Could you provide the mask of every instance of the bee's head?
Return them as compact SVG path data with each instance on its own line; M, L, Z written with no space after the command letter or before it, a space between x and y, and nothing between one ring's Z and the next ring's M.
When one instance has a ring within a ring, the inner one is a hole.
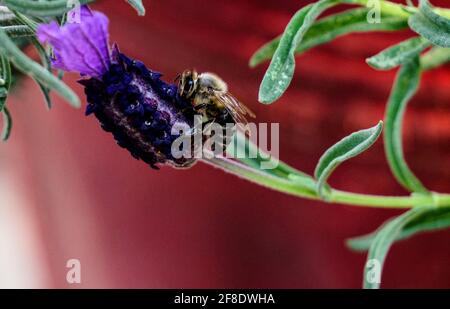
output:
M194 70L185 70L181 75L179 81L179 87L178 91L180 96L185 98L189 98L193 95L197 88L198 84L198 73Z

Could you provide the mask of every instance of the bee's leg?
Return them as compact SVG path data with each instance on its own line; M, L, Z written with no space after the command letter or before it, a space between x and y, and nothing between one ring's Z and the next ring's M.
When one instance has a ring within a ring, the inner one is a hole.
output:
M208 133L209 134L211 133L211 129L213 126L215 122L215 120L216 119L212 118L203 123L203 132L204 134ZM212 144L211 147L211 151L215 152L215 144Z
M198 131L197 128L193 127L189 129L185 134L185 135L189 136L193 136L197 134Z
M190 129L186 134L192 136L196 135L197 134L203 134L204 131L205 133L206 127L204 127L214 122L214 119L208 119L207 117L207 120L202 122L201 125L202 126L195 126L191 128Z
M229 143L226 133L226 131L225 127L218 122L217 123L217 119L214 119L214 118L210 120L206 122L205 121L203 133L204 132L210 132L210 131L213 126L213 125L218 124L222 127L222 133L221 131L222 136L222 140L221 142L217 142L217 140L215 143L211 145L211 149L214 153L216 150L216 145L219 145L222 150L225 151L226 148Z
M206 108L207 106L207 104L205 103L204 103L194 106L184 108L179 111L179 114L183 114L192 109L193 110L195 111L193 112L198 112L202 109Z
M193 107L194 111L198 112L200 110L206 108L208 104L206 103L202 103L200 104L199 104Z
M210 119L203 123L204 128L203 131L205 132L209 132L213 125L214 125L215 121L215 119Z
M178 74L174 80L175 83L179 81L181 77L181 74Z
M193 108L189 107L186 107L188 108L184 108L180 110L179 110L177 114L180 115L185 115L185 113L186 113Z

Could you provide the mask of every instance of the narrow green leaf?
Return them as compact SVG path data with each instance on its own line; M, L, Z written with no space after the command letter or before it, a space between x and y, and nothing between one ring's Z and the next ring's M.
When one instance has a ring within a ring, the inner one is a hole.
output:
M235 158L246 165L260 170L267 173L280 177L288 178L294 175L309 178L314 181L310 176L296 169L277 159L272 157L267 153L263 151L242 133L238 131L234 136L233 139L226 149L228 156ZM268 166L274 166L274 168L262 169L263 165Z
M446 63L450 62L450 48L433 47L428 52L421 56L420 61L420 63L422 70L428 70L436 68Z
M37 50L39 54L44 67L45 67L50 74L52 74L52 65L50 57L49 57L47 52L44 47L36 38L32 38L31 41ZM50 89L37 80L35 80L38 84L44 96L45 101L48 109L51 109L53 104L51 98L50 93ZM61 80L59 77L57 79Z
M358 8L349 10L323 18L314 23L305 35L303 39L297 47L295 51L297 56L314 47L331 41L336 38L350 33L357 32L382 31L392 31L407 28L407 21L405 18L393 17L383 17L383 23L368 23L367 20L368 9L364 8ZM280 37L278 37L261 47L252 57L249 63L250 67L254 67L267 60L272 58L280 43Z
M385 259L390 248L394 242L399 236L406 225L427 212L429 208L425 207L416 207L388 222L376 235L370 247L364 272L363 286L367 289L375 289L379 288L380 284L377 280L368 280L371 271L367 266L369 262L376 261L380 267L380 271L382 270Z
M5 26L1 28L12 38L21 37L27 37L35 35L36 34L27 27L28 26L20 25L13 25L9 26Z
M57 72L57 76L59 80L62 80L64 78L65 72L62 70L58 70Z
M262 175L266 175L270 177L282 178L289 182L294 184L297 188L301 188L305 195L313 197L316 195L315 188L316 184L314 179L310 176L296 169L277 159L272 157L261 149L251 141L242 133L238 131L234 136L232 142L227 147L226 151L229 158L234 158L249 168L257 170ZM271 166L274 168L267 168L267 166ZM261 167L266 166L266 169Z
M144 16L146 12L145 8L142 2L142 0L127 0L127 2L135 8L138 13L139 16Z
M413 15L409 18L408 23L411 29L422 36L430 41L434 44L441 47L450 47L450 19L448 19L435 13L432 7L427 0L421 0L419 5L420 11Z
M422 13L429 19L444 30L448 32L450 32L450 19L440 15L435 12L435 8L432 6L428 0L420 0L419 4L419 8Z
M382 51L376 55L365 60L371 66L376 69L383 70L388 70L398 66L418 56L423 50L431 45L430 42L421 37L416 37L404 41L400 43L390 47Z
M419 217L405 225L405 226L395 240L396 241L407 239L419 233L442 230L450 227L450 207L441 207L439 208L431 208ZM380 230L375 231L375 232L365 235L349 239L346 241L346 245L351 249L355 251L367 251L370 247L379 231Z
M9 138L11 133L12 125L12 119L9 111L5 106L2 111L3 119L3 124L2 139L3 141L7 141Z
M42 17L48 17L59 16L64 14L72 9L75 3L82 5L87 4L95 0L81 0L73 1L63 0L41 1L19 0L3 0L3 2L9 9L18 11L26 15Z
M3 92L0 96L0 113L4 109L6 102L8 92L11 86L12 80L11 70L9 61L1 54L0 55L0 92Z
M63 15L59 16L56 18L60 26L64 26L67 22L68 16L68 12L64 13Z
M53 89L69 102L74 107L79 108L81 105L80 101L76 94L68 86L63 83L44 68L26 56L9 38L4 31L0 29L0 53L4 54L19 70L35 79L41 83L46 87L50 89Z
M277 100L285 92L292 80L295 68L295 50L302 40L304 36L319 15L325 10L337 4L339 0L322 0L304 7L295 14L287 26L280 40L280 43L276 51L269 67L262 81L259 92L259 102L266 104L270 104Z
M39 24L36 21L17 11L13 11L18 21L22 24L29 27L29 29L30 29L35 33L37 29Z
M36 81L44 97L45 102L48 109L51 109L53 105L50 93L50 89L46 87L41 83L38 81Z
M0 112L2 112L5 106L7 97L0 97ZM4 89L5 88L0 88L0 91L3 91Z
M5 141L9 138L12 126L12 121L10 113L6 106L5 107L8 92L11 86L12 82L12 77L10 64L7 58L0 52L0 77L1 81L0 90L0 111L3 116L3 123L2 140Z
M0 53L0 77L3 81L3 85L2 86L6 88L8 91L10 88L12 79L11 70L10 64L7 58Z
M402 66L398 74L391 93L387 106L385 118L385 126L384 141L385 151L390 168L396 179L401 184L407 189L413 192L427 192L427 190L417 178L410 169L404 158L402 142L402 126L404 114L408 103L416 92L419 86L421 70L418 56L416 58Z
M214 157L210 159L206 158L203 162L210 164L227 172L260 185L274 190L293 194L304 197L315 198L316 194L302 184L283 177L278 177L257 169L248 166L240 162L223 157Z
M323 154L318 163L315 170L315 177L317 180L317 191L320 196L326 199L326 196L323 191L325 185L327 180L333 171L343 162L360 154L373 145L380 135L382 131L383 123L381 120L377 125L371 128L356 132L346 137L331 147Z

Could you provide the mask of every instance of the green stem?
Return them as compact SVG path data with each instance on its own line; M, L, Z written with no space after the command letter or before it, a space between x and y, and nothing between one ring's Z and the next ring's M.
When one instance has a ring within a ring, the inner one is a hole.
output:
M409 10L410 8L406 6L399 4L381 0L379 3L382 14L400 17L409 17L410 13L405 10ZM350 4L356 4L368 7L369 1L370 0L343 0L343 2Z
M388 196L376 195L360 194L332 189L331 192L330 202L334 202L344 204L358 206L393 208L410 208L418 206L446 206L450 205L450 195L448 194L435 193L429 194L419 194L407 196Z
M383 196L353 193L339 190L331 189L328 202L364 207L372 207L398 209L412 208L418 206L434 206L438 207L443 206L450 206L450 194L433 193L431 194L413 194L409 196ZM236 161L224 158L203 159L202 161L206 163L254 183L277 191L299 197L315 200L320 200L320 198L312 188L301 183L295 180L297 178L287 178L275 176L250 167Z
M448 48L434 47L428 52L422 56L420 60L422 70L430 70L438 67L448 62L450 62L450 48Z
M384 1L383 0L379 1L381 12L386 15L401 17L409 17L413 13L419 10L415 7L406 6L404 5L395 3L388 1ZM351 4L356 4L364 6L368 6L370 0L342 0L346 3ZM435 11L442 16L450 18L450 9L440 8L436 8Z

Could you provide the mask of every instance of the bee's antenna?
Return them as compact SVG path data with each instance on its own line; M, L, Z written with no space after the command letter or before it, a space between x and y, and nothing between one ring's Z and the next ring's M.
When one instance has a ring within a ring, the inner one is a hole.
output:
M181 76L181 74L178 74L174 80L174 82L178 82L180 80Z

